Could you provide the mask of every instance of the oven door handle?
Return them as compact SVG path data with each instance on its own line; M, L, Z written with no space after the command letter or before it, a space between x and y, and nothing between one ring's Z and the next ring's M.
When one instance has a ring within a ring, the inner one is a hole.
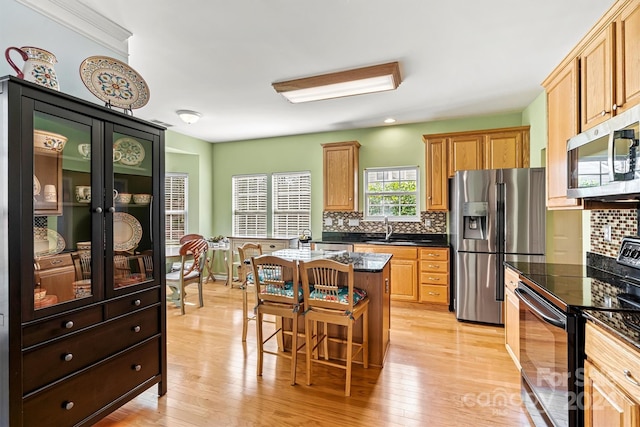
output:
M553 308L547 303L532 295L522 288L515 288L515 293L521 302L522 302L529 308L532 313L542 320L550 324L559 328L566 329L566 317Z

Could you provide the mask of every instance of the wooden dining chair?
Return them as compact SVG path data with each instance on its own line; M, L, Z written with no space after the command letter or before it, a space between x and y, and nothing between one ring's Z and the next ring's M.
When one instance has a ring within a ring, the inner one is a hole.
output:
M263 357L264 353L285 357L291 360L290 377L291 385L295 385L296 381L297 352L306 344L298 345L298 318L303 315L304 308L302 290L299 284L298 266L296 261L290 261L270 255L263 255L258 257L252 257L251 261L256 299L256 306L255 310L256 318L257 364L257 375L261 377L263 370ZM291 352L284 352L278 345L279 351L266 350L265 345L270 339L283 334L291 337ZM281 320L277 322L276 330L265 339L263 333L264 315L272 315ZM282 319L290 319L292 323L292 331L285 331L282 326Z
M249 314L248 305L248 287L253 286L253 276L251 264L251 258L262 255L262 248L261 244L248 242L239 247L238 250L240 264L238 268L238 274L243 294L243 323L242 342L246 342L248 323L251 320L255 320L255 316Z
M363 366L368 369L368 316L369 300L365 291L354 287L354 272L352 264L344 264L333 260L322 259L308 262L299 261L305 308L306 354L307 384L311 386L312 378L312 364L316 363L344 369L346 374L345 396L351 396L351 378L353 359L358 353L362 353ZM346 345L346 358L344 362L330 358L328 341L336 342ZM346 330L346 339L328 336L328 324L344 326ZM358 319L362 319L362 341L358 343L353 341L354 326ZM324 359L318 357L318 347L324 343ZM322 334L318 326L318 322L323 323Z
M208 246L208 242L203 239L189 240L181 246L179 253L181 258L179 270L171 272L166 275L166 282L173 292L170 297L172 301L179 305L181 310L181 314L185 314L185 302L186 294L185 289L187 285L196 283L198 287L199 301L199 306L203 308L203 291L202 286L204 275L204 268Z

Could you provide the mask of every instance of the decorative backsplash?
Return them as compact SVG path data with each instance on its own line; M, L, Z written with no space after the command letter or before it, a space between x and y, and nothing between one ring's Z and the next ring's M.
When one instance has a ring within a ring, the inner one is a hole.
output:
M385 233L383 221L363 221L363 212L354 212L350 211L338 212L329 212L325 211L323 214L323 232L339 232L362 233ZM421 212L421 222L390 222L393 228L393 232L399 234L405 233L418 234L446 234L447 230L447 217L446 212ZM327 225L328 219L333 224ZM426 225L429 220L430 226ZM341 219L342 225L339 224Z
M603 255L613 257L617 257L617 253L623 237L628 236L634 236L638 235L637 220L638 222L637 211L634 209L613 209L609 210L591 210L590 231L591 251ZM611 229L611 237L610 241L605 241L605 230L608 225Z

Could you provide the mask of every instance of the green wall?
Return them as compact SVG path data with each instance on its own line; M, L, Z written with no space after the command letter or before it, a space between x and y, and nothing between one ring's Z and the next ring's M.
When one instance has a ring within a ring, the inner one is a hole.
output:
M421 193L424 194L425 182L425 159L422 135L426 134L517 126L522 125L522 113L517 113L506 114L412 124L320 133L213 144L213 197L215 201L213 208L213 234L230 235L232 231L231 214L231 177L238 174L267 173L289 171L310 171L312 182L312 231L314 236L320 236L322 228L322 143L357 140L361 145L360 152L360 180L362 176L362 170L369 167L417 165L421 168ZM421 209L425 210L425 200L421 199ZM360 206L362 206L362 194L360 194Z
M201 234L207 237L213 236L211 210L213 203L213 180L212 169L213 145L207 142L168 130L165 136L165 171L189 174L188 186L188 232Z
M547 121L546 98L546 92L542 91L539 95L522 113L522 125L530 125L530 167L538 167L545 166L546 162L545 157L545 153L547 142Z

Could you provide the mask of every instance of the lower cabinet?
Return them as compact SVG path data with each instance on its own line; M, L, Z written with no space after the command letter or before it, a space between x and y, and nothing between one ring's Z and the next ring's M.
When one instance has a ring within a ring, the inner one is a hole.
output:
M443 305L449 305L449 248L420 248L420 302L425 302Z
M637 426L640 422L640 385L638 381L640 377L640 355L638 351L599 327L588 322L585 329L585 351L588 359L585 363L584 384L584 425L588 427L606 426L610 427Z
M519 300L514 292L519 280L519 274L509 268L505 268L505 292L504 301L505 337L505 346L519 371L521 368L520 362L519 329L520 325L519 310Z
M391 299L405 301L418 301L418 294L417 277L418 271L417 248L411 248L399 246L382 245L355 244L353 252L380 253L392 254L390 263L391 269Z

